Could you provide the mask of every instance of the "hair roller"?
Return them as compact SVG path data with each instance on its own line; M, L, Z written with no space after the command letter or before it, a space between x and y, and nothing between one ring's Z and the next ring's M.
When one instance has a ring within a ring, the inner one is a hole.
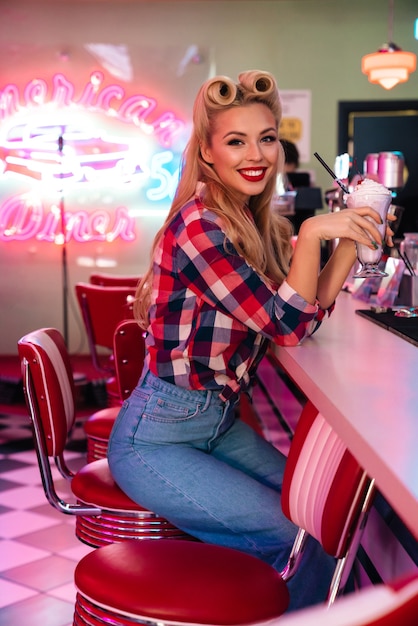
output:
M277 91L277 85L273 75L267 72L255 70L241 73L238 78L241 84L248 90L256 94L268 95L274 91Z
M233 103L237 94L237 89L235 84L229 77L219 76L214 78L206 84L206 96L209 102L218 105L229 105Z

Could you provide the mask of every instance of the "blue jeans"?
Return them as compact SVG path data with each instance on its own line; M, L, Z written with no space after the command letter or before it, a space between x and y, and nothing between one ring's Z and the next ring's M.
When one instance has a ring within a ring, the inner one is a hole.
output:
M221 401L217 392L187 390L163 381L146 370L130 397L124 402L111 434L108 452L110 469L117 483L134 501L166 518L177 527L205 542L231 547L255 556L267 562L279 571L283 569L289 555L297 529L282 513L280 499L285 457L250 427L236 418L233 404ZM291 598L291 610L319 602L324 600L335 564L334 560L325 553L316 541L311 539L299 571L289 583Z

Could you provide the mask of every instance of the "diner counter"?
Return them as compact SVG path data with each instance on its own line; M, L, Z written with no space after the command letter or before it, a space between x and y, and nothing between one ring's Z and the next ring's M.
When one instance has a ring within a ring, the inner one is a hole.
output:
M335 310L314 335L296 347L272 347L273 351L281 366L306 396L326 418L370 476L375 478L377 487L418 540L418 347L355 313L356 309L368 308L367 304L342 291L337 298Z

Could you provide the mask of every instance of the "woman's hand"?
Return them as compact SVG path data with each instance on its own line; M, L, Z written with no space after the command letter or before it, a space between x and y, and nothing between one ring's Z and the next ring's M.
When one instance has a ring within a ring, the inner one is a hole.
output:
M381 224L381 219L379 213L370 207L365 206L351 209L345 208L337 212L320 214L306 220L301 225L302 234L307 237L312 237L319 240L328 240L345 238L365 245L373 249L378 245L383 245L382 238L377 226ZM388 246L393 246L392 238L393 232L387 224L386 233L386 242ZM387 215L388 222L396 220L393 215Z
M389 222L393 222L397 220L397 216L392 214L388 214L387 217L386 229L386 233L385 244L389 247L393 247L394 245L393 239L394 233L394 231L390 228L390 224L387 223Z

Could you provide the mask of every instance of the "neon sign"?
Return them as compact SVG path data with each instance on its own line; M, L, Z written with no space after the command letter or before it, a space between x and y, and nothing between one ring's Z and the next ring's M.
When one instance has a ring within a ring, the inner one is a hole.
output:
M85 86L81 95L78 99L74 98L75 85L61 74L55 74L52 79L52 95L48 97L49 91L47 81L40 79L33 79L23 89L24 106L28 109L49 104L54 105L58 108L66 108L74 104L90 110L116 116L121 121L134 124L146 133L156 135L163 146L168 147L172 145L173 137L184 128L184 123L171 112L165 112L153 121L146 121L157 106L156 100L143 95L128 96L124 102L125 90L119 85L110 85L102 88L104 74L99 71L91 73L90 80ZM19 88L14 84L8 84L2 89L0 97L0 121L15 115L21 110ZM115 108L114 100L119 107Z
M20 196L8 199L0 208L0 241L23 241L35 238L38 241L44 241L59 244L70 241L72 239L80 243L96 241L111 242L119 237L125 241L133 241L135 237L135 222L124 207L117 208L114 217L107 210L64 212L64 228L60 208L53 204L48 212L36 196L27 198Z
M124 205L112 210L72 211L66 210L64 220L55 204L41 201L43 192L66 192L79 188L95 197L105 189L125 191L131 187L139 200L143 194L145 202L153 204L170 201L174 195L178 179L181 147L176 152L175 145L178 136L186 125L170 111L156 115L158 101L145 95L126 96L125 90L119 84L104 85L104 73L97 71L91 74L90 79L76 98L74 84L62 74L54 74L51 89L45 80L36 78L30 81L20 91L16 84L8 84L0 92L0 174L4 182L19 181L25 190L20 196L15 193L0 203L0 241L24 241L31 238L58 243L74 239L80 242L95 241L114 241L117 237L129 242L135 239L135 215L139 215L136 208L129 209ZM134 126L133 130L124 131L120 124ZM162 213L157 207L156 214Z

